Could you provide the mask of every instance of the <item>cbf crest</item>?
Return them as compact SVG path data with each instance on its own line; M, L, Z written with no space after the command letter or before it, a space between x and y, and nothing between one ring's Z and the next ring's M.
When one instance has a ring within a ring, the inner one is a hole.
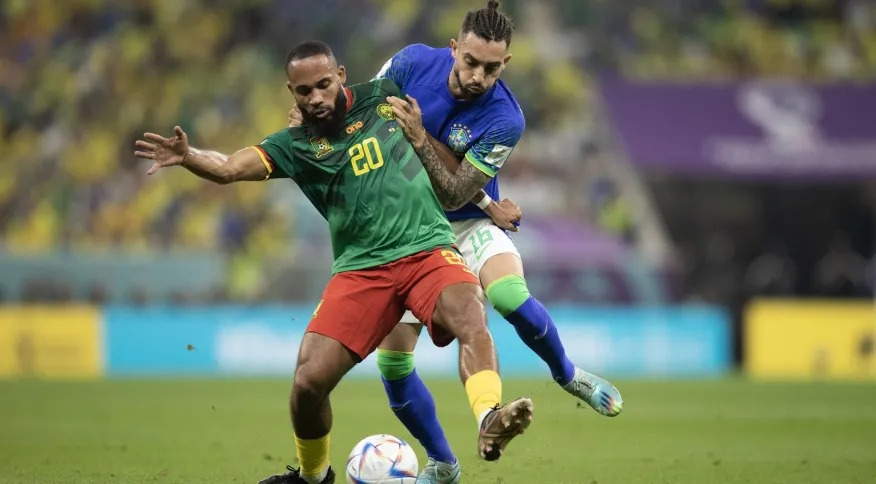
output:
M472 139L471 131L468 127L461 123L454 123L451 127L448 138L448 145L455 153L464 153Z
M314 137L309 140L313 149L314 149L316 158L319 158L332 151L333 151L333 148L326 137Z

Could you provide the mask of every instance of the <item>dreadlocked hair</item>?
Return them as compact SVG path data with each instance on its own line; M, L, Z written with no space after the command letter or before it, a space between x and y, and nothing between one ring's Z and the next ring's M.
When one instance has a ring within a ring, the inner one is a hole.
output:
M503 41L510 46L514 25L510 18L504 14L498 11L499 2L495 0L489 0L486 7L478 10L469 10L464 18L461 30L462 36L470 32L475 34L479 38L489 41Z

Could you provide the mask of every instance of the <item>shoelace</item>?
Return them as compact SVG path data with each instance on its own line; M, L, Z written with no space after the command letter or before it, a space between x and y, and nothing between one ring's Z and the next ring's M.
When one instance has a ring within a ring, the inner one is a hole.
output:
M581 391L582 386L584 387L592 393L596 387L589 382L585 380L580 380L574 379L571 381L574 391L577 392Z
M449 477L453 471L453 467L442 467L438 462L431 458L428 458L427 469L435 472L430 472L431 476L427 474L428 478L433 476L438 479L442 478Z
M427 463L425 470L424 477L438 477L438 468L437 463L433 458L428 458Z

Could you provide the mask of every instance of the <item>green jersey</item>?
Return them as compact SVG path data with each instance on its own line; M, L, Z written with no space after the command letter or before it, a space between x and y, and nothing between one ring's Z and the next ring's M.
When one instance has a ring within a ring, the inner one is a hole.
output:
M271 135L255 147L263 157L271 178L291 178L299 185L303 192L329 224L334 258L333 273L362 269L382 265L418 252L454 245L455 237L420 160L395 120L390 106L386 101L387 96L402 96L394 81L382 79L346 87L347 99L346 128L339 137L315 137L306 126L285 129Z

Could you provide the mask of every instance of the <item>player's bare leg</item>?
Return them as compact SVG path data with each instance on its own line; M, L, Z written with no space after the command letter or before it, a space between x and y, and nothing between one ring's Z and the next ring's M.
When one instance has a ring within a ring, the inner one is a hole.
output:
M536 353L550 368L553 377L564 390L582 400L599 413L606 416L615 416L621 412L623 404L622 398L616 387L606 380L574 366L567 357L553 321L544 306L529 293L523 274L522 262L515 253L501 253L489 258L480 270L479 276L491 304L502 316L514 326L522 341Z
M528 427L532 418L533 405L529 398L521 398L501 407L501 383L493 340L487 328L485 311L482 303L483 293L479 285L468 283L457 283L449 286L443 290L437 302L433 315L433 324L442 327L455 336L459 343L459 375L465 386L473 412L478 417L480 432L478 443L479 453L482 458L490 461L499 459L508 443Z
M380 344L378 348L386 350L402 352L413 352L423 328L423 324L398 324L393 329Z
M330 484L334 483L335 475L328 462L329 435L332 425L332 413L329 396L344 375L358 363L358 356L336 340L317 333L309 332L304 335L301 344L289 404L299 461L302 465L300 470L287 466L288 472L266 478L259 484L296 484L315 483Z

